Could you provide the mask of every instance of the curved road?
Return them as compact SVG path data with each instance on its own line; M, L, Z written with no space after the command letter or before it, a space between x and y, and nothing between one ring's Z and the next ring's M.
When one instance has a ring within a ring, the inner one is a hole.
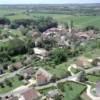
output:
M80 72L78 73L63 79L56 81L56 83L49 83L47 85L39 86L34 87L37 89L43 89L49 87L58 85L56 84L59 83L60 83L68 81L73 81L78 82L78 77L80 76ZM87 85L87 95L93 100L100 100L100 97L96 97L91 94L91 86L87 84L84 85ZM13 77L14 76L24 69L25 68L27 67L22 67L24 68L20 69L17 71L10 74L8 74L10 75L5 77L1 79L0 78L0 82L7 78ZM96 67L86 70L86 73L89 73L93 71L97 71L100 70L100 67ZM17 88L16 90L15 88L15 90L12 91L4 94L0 94L1 97L3 97L7 95L9 95L13 93L16 93ZM23 86L19 87L18 90L21 90L22 89L29 86L28 84L27 86ZM71 69L71 65L70 67L69 65L68 69L72 74ZM17 91L17 92L18 92L19 91Z

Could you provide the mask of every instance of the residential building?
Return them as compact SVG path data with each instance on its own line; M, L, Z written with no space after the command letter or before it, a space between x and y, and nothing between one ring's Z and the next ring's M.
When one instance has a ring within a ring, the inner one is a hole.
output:
M50 82L51 78L52 80L52 75L44 69L43 68L39 68L35 75L36 80L38 85L48 84L46 83Z
M56 89L49 91L47 94L47 96L50 98L55 98L53 97L57 96L61 95L60 91L57 89Z
M86 68L90 67L90 63L88 59L85 57L81 57L83 56L80 57L76 59L76 63L74 64L78 65L76 66L82 68Z
M20 74L21 75L25 77L23 78L31 77L32 77L32 76L34 73L34 68L32 67L28 67L30 68L27 68L21 71Z
M42 48L35 48L33 49L35 54L35 55L41 59L43 59L48 56L48 51Z

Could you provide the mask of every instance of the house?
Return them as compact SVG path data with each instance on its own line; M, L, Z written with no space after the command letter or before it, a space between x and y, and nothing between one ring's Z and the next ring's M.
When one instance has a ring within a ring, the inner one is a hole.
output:
M39 92L31 87L30 88L26 88L24 89L20 92L19 93L19 100L39 100L39 99L41 96Z
M41 59L43 59L48 56L48 51L42 48L35 48L33 49L35 54L35 55Z
M23 67L22 63L21 62L17 62L13 64L9 66L8 65L8 70L12 70L11 71L13 70L17 70Z
M75 34L77 38L78 37L81 41L87 40L91 37L86 33L88 32L79 32Z
M36 80L38 85L41 85L46 84L51 81L52 77L52 75L44 69L43 68L39 68L35 75Z
M17 62L14 64L12 65L17 69L19 69L23 67L22 63L21 62Z
M47 93L47 97L52 98L54 98L56 96L60 96L61 94L59 90L57 89L53 89L55 90L52 90Z
M18 90L12 94L3 98L2 100L40 100L41 96L41 95L38 91L31 87L27 87L23 88L19 90Z
M45 38L53 38L58 36L58 35L62 36L60 35L64 35L69 31L64 28L65 27L60 26L56 28L51 28L47 30L44 32L43 31L42 37Z
M77 66L78 67L82 68L86 68L90 67L90 62L86 57L82 57L82 56L78 58L77 58L75 63Z
M100 96L100 82L97 82L96 85L96 95L99 96Z
M81 31L80 31L74 34L79 38L80 39L82 40L80 41L89 40L91 38L95 37L95 33L94 30L90 30L88 31L83 31L85 32Z
M29 77L32 77L33 73L34 75L34 71L33 67L28 67L30 68L27 68L20 72L20 75L24 76L25 79Z
M31 63L32 59L32 58L33 57L30 56L26 57L26 58L23 62L24 65L27 65Z

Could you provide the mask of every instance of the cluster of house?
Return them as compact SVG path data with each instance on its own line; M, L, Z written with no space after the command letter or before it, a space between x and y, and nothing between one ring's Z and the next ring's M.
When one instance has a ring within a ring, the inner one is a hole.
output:
M78 57L75 61L76 66L79 68L81 68L86 69L92 67L90 66L96 67L100 67L100 57L95 58L93 59L89 59L83 56L79 56L81 57Z
M53 98L58 95L60 95L59 91L56 89L48 91L47 95L45 96L44 96L39 92L40 91L34 88L36 87L48 84L50 82L51 82L53 75L44 69L42 68L37 69L39 68L28 67L30 68L26 68L19 73L19 75L23 76L25 80L27 80L28 83L30 79L34 78L36 81L36 82L33 86L33 84L29 86L27 86L27 85L23 88L18 87L20 88L14 92L13 92L6 96L1 99L2 100L54 100L50 98Z
M48 84L50 81L51 83L51 81L53 77L53 75L44 69L42 68L30 67L28 67L24 69L18 74L22 76L23 76L25 80L27 80L28 83L30 79L34 78L36 81L35 86L34 85L30 86L18 91L15 93L10 94L10 96L6 96L1 100L53 100L50 98L54 98L56 95L60 95L59 91L55 89L50 91L48 91L47 96L43 98L43 95L36 89L35 88L35 87L44 85ZM82 68L86 68L85 66L89 65L90 62L96 65L96 66L100 66L100 59L99 57L94 59L95 60L90 60L84 57L80 57L76 59L76 64L77 66ZM96 92L97 96L100 96L100 82L98 82L96 86ZM17 67L19 68L18 66L21 66L21 64L17 64L16 68Z
M39 100L39 99L41 96L39 92L33 88L31 87L28 87L21 89L16 92L17 93L11 94L8 96L3 97L2 100Z
M84 31L77 29L73 29L75 28L71 29L70 28L68 29L64 28L66 27L62 27L60 26L59 28L59 26L56 28L51 28L47 30L44 32L43 31L42 37L45 38L49 38L47 39L52 38L53 38L63 43L61 44L64 45L65 44L66 45L67 40L71 40L69 39L73 37L76 38L77 40L81 40L79 41L84 42L84 40L88 40L95 37L96 35L94 30Z
M62 93L57 89L49 90L45 96L39 92L39 90L34 89L36 88L31 87L28 87L21 89L17 91L15 92L17 93L14 93L8 96L3 97L2 100L55 100L53 99L57 96L62 96Z
M93 59L88 59L85 57L79 57L78 59L77 57L76 63L77 67L81 69L83 69L91 67L91 63L94 67L100 67L100 57L98 57L92 60ZM100 80L98 80L96 84L95 90L96 94L94 94L98 97L100 97ZM93 75L93 72L89 72L92 73Z
M24 79L28 80L32 78L34 78L36 80L36 84L34 85L41 86L39 85L44 85L48 83L52 80L53 76L53 75L44 69L42 68L37 69L39 68L28 67L30 68L27 68L20 72L19 75L23 76L24 78Z
M83 69L91 67L91 64L92 60L87 58L83 56L78 57L75 61L75 63L78 68Z

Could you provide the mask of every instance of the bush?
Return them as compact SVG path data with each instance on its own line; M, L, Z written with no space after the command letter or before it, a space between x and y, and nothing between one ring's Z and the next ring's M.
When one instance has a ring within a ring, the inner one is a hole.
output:
M97 27L93 26L88 26L83 29L86 31L90 30L94 30L98 31L99 29Z
M6 18L0 18L0 24L3 25L9 25L10 24L10 20Z
M66 61L67 59L68 54L67 56L67 50L63 48L57 48L55 49L51 52L51 59L55 64L59 64Z

